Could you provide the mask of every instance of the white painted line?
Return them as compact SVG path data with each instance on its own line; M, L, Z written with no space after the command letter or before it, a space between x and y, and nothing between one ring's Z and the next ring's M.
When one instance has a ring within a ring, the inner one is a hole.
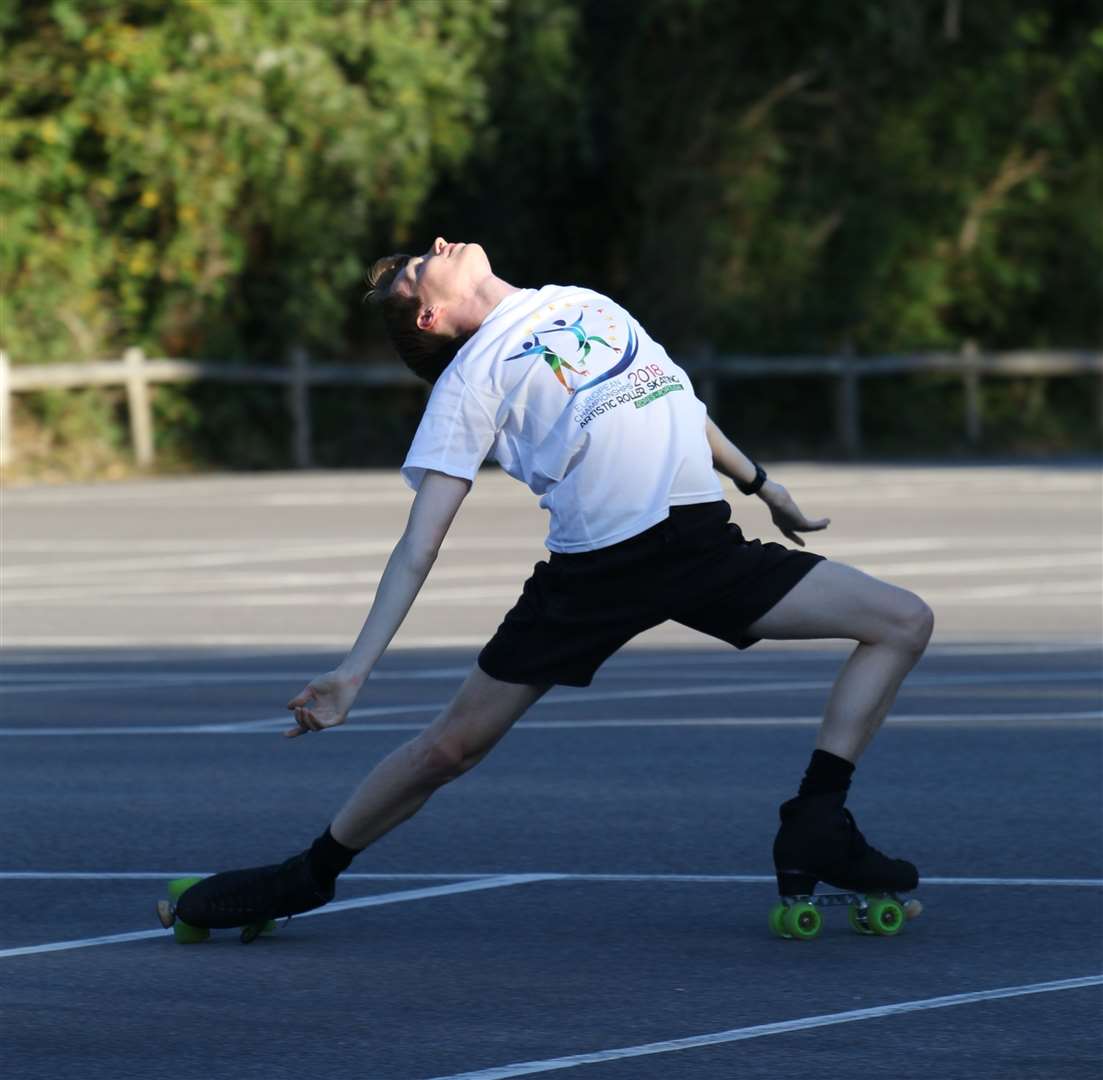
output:
M183 673L179 675L131 674L10 674L0 676L0 695L23 696L32 694L105 692L113 695L126 691L146 691L173 688L251 684L268 687L275 681L296 687L316 675L318 671L303 669L296 671L259 670L251 673L231 673L215 674ZM416 673L396 672L373 673L371 681L417 682L434 681L459 682L471 671L471 665L457 668L425 669ZM684 668L680 671L664 671L661 677L670 681L725 677L729 672L705 673ZM625 668L604 673L609 680L634 678L637 670L657 678L653 663L634 669ZM1031 680L1060 682L1081 681L1066 673L1056 676L1040 673ZM1086 671L1081 678L1085 682L1103 682L1095 671ZM991 674L984 677L992 683L1003 681L999 675ZM908 688L922 688L921 675ZM1007 681L1024 681L1021 673L1010 677ZM948 678L975 678L979 676L948 676ZM442 708L442 704L417 708Z
M497 876L452 884L415 889L338 901L302 914L294 918L333 914L358 908L371 907L511 886L546 880L546 876L537 874L498 875ZM158 929L12 948L0 950L0 959L77 949L168 936L172 932Z
M867 573L875 575L901 575L914 576L943 573L950 575L999 573L1013 571L1017 572L1084 567L1100 567L1103 557L1097 548L1084 552L1064 552L1058 555L1032 556L998 559L984 558L935 560L862 565L862 569Z
M1073 532L1024 534L1018 532L1010 536L981 534L946 537L908 537L897 539L845 540L824 532L819 538L825 548L830 547L832 558L866 555L918 553L947 550L1031 550L1078 549L1093 550L1099 539L1098 534L1090 532ZM126 535L107 539L69 539L53 537L40 537L32 539L5 539L4 550L8 553L31 553L104 554L117 558L122 554L179 553L220 551L242 553L256 552L255 541L231 538L213 539L193 536L174 539L163 539ZM304 543L316 542L307 537L301 540L272 540L266 546L267 550L301 550ZM332 536L318 536L316 544L333 544ZM381 540L368 543L393 545L394 540ZM40 568L46 570L47 564L39 563ZM365 543L351 540L347 543Z
M278 679L291 684L302 683L317 675L317 670L274 670L270 669L245 672L203 673L197 672L182 672L178 674L134 673L14 673L0 675L0 694L62 693L77 691L107 691L113 693L128 690L146 690L170 687L215 686L239 683L269 684ZM424 669L409 673L397 671L373 672L370 681L459 681L472 670L469 665L462 667Z
M65 563L53 562L33 563L5 567L2 574L4 582L46 580L55 583L64 575L83 574L100 575L114 570L131 579L138 571L161 570L177 573L187 570L241 565L250 567L288 561L315 561L391 554L398 538L397 534L393 539L368 541L362 540L330 540L298 541L294 544L254 546L235 550L211 551L200 543L193 554L83 560ZM452 552L484 553L490 551L531 552L534 560L547 552L538 538L493 535L482 537L465 536L446 540L441 549L442 557Z
M346 591L355 585L378 585L383 573L382 568L375 570L280 573L210 573L198 577L181 574L145 577L123 582L95 580L58 584L52 577L47 585L4 586L5 604L54 603L110 598L113 602L120 597L174 597L169 603L180 603L177 594L196 604L213 603L228 596L245 595L242 590L263 590L310 589L319 592L325 588ZM462 581L486 582L498 578L506 579L513 594L519 593L521 584L531 571L532 562L510 564L497 561L490 565L440 567L433 572L433 582ZM349 595L372 596L372 591Z
M109 603L114 607L162 609L166 607L210 609L221 608L313 607L323 601L327 607L370 608L377 594L372 588L353 592L334 583L327 588L288 581L283 585L273 579L267 584L242 583L237 589L205 578L199 582L183 580L170 584L145 585L137 582L117 588L105 585L78 587L5 588L5 604L9 607L76 607ZM969 587L958 584L951 588L917 586L928 601L941 603L990 602L1028 598L1032 602L1059 606L1091 600L1097 604L1103 591L1103 578L1086 578L1072 564L1064 568L1078 575L1071 580L1032 577L1029 583ZM435 606L496 606L516 600L528 570L504 570L496 573L477 568L471 574L442 572L436 581L474 578L477 583L465 586L426 585L418 595L418 604ZM886 580L897 580L920 575L894 572L885 567L861 567L865 571ZM953 579L953 571L947 567L944 577ZM506 583L493 583L494 576L506 579ZM1092 556L1095 565L1100 557Z
M777 884L775 875L721 874L600 873L542 872L529 875L504 875L499 872L478 872L463 871L452 873L428 873L412 872L376 873L344 872L340 881L372 881L439 880L464 883L518 877L539 881L665 883L680 884ZM187 876L207 877L214 871L179 871L102 872L84 871L0 871L0 881L164 881ZM953 877L923 876L920 888L932 886L1075 888L1103 888L1103 878L981 877Z
M781 664L806 663L837 663L854 644L837 638L817 641L762 642L753 652L741 655L723 647L706 653L695 651L700 645L681 642L664 643L662 661L683 670L695 666L727 666L742 669ZM1045 643L1011 641L977 645L969 640L945 639L929 646L924 655L925 659L948 657L1090 654L1095 662L1102 652L1097 638L1075 639ZM49 679L115 679L115 675L69 674L74 664L90 667L115 666L121 662L117 656L87 655L58 658L33 654L0 666L0 672L17 668L50 671ZM615 675L623 671L642 669L654 673L658 658L643 659L657 647L628 645L603 667L603 674ZM255 678L271 676L270 665L289 659L286 649L275 651L240 650L218 656L219 660L253 661L259 664ZM373 673L372 679L411 679L443 677L452 672L461 677L471 671L471 664L455 668L406 668L399 670ZM127 663L181 660L179 654L167 648L142 649L135 638L136 651L126 657ZM475 645L485 644L486 637L410 638L408 642L420 640L450 644L469 642ZM347 648L349 637L326 636L322 639ZM47 675L8 674L4 679L43 679ZM63 638L36 639L40 648L46 641L65 648ZM142 675L143 678L172 680L177 676ZM402 648L398 641L388 651ZM205 672L196 672L196 677L207 677ZM251 676L241 673L242 680ZM291 657L300 663L301 657Z
M1044 993L1072 990L1103 985L1103 974L935 997L734 1029L706 1034L554 1058L522 1062L433 1078L433 1080L505 1080L509 1078L573 1068L579 1066L718 1045L815 1028L931 1010Z
M931 602L941 605L948 603L959 604L979 602L997 602L1003 600L1029 598L1031 604L1044 603L1060 606L1090 602L1099 606L1103 592L1103 580L1079 578L1071 581L1033 580L1028 583L971 587L963 585L943 589L922 587L922 595Z
M0 950L0 959L20 956L62 951L105 945L117 944L166 936L166 930L158 929L55 942Z
M599 717L568 720L520 720L513 730L624 729L716 727L720 728L781 727L815 727L822 723L822 714L800 716L720 717L641 717L619 718ZM220 724L103 726L31 728L0 728L0 737L134 736L163 735L254 735L271 736L289 726L289 718ZM966 726L972 724L999 726L1038 725L1046 727L1075 726L1094 726L1103 720L1103 710L1087 710L1071 712L914 714L889 717L886 723L892 726ZM373 734L422 731L426 724L419 722L376 722L368 724L347 723L326 733ZM387 707L376 712L386 715L409 713L435 713L440 706ZM372 710L359 710L351 716L366 714Z
M188 869L178 870L102 872L86 871L0 871L0 881L148 881L153 880L165 882L180 877L208 877L217 871ZM498 878L504 876L499 872L459 873L370 873L346 872L340 875L342 881L360 880L369 881L435 880L446 881L462 881ZM554 874L541 874L540 878L559 877Z
M21 635L4 634L0 642L0 648L71 649L75 648L144 650L153 647L159 650L202 648L228 649L257 648L301 651L305 649L348 650L351 639L350 634L258 634L252 633L226 634L204 633L176 635L150 633L144 636L124 635ZM460 635L403 635L400 630L398 637L388 646L388 651L433 648L481 648L489 639L491 633ZM104 662L118 663L118 656Z
M304 913L295 918L303 918L362 908L465 893L538 882L555 879L558 875L528 874L510 874L459 882L454 884L435 886L333 902L323 907Z

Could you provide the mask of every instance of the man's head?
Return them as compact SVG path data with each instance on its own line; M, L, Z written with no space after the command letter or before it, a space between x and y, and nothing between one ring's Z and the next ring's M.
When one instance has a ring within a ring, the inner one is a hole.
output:
M372 301L380 304L388 332L402 359L417 375L433 383L465 342L478 327L484 314L476 300L481 286L493 277L488 258L479 244L448 243L439 236L424 255L397 254L378 259L368 273Z

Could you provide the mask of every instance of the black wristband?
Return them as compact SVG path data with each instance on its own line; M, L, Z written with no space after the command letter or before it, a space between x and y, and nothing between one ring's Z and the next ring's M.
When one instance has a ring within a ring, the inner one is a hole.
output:
M755 478L749 483L745 483L736 478L734 480L735 485L742 494L747 495L752 495L757 494L763 485L767 478L767 473L759 464L752 462L755 467Z

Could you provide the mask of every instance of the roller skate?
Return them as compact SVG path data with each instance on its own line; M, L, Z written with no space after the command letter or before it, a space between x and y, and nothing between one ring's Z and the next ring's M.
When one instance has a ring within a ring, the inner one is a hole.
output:
M869 845L858 829L852 814L844 806L844 792L792 799L780 807L781 824L773 849L780 900L769 913L769 928L779 937L807 941L819 935L823 923L821 908L847 906L851 928L860 934L890 936L897 934L906 921L919 916L923 905L916 899L904 900L898 894L916 889L919 879L916 867L905 860L889 858ZM814 894L818 882L833 886L842 892Z
M279 864L220 873L207 878L179 878L169 882L169 899L158 902L157 914L162 926L173 929L176 941L184 945L207 940L211 929L241 928L240 940L246 945L263 933L268 933L276 929L276 921L320 907L334 898L334 884L320 884L312 874L306 851Z

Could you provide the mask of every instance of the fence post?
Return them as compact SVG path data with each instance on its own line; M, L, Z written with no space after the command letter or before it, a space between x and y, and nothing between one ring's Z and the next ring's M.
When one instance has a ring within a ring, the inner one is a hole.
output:
M716 414L717 377L714 367L714 350L710 344L702 344L693 351L693 368L691 375L697 396L706 407L708 415L715 418Z
M961 351L967 367L963 375L963 382L965 394L965 416L967 441L973 446L979 445L982 437L983 419L983 402L980 390L980 376L978 368L978 351L976 343L967 339Z
M295 466L301 469L309 469L312 465L312 455L311 451L312 439L309 391L309 358L303 347L297 346L290 351L290 380L288 386L288 405L292 421L292 455Z
M11 463L13 447L11 428L12 415L11 404L11 392L10 361L6 352L0 349L0 467L6 467Z
M837 431L837 438L845 454L850 457L858 457L861 453L862 445L860 425L860 398L857 372L851 355L842 355L840 359L840 365L836 415Z
M132 444L137 464L141 467L151 467L154 462L153 425L150 397L144 368L145 354L140 348L132 347L125 351L123 359L126 366L126 387Z
M1103 433L1103 373L1101 373L1099 380L1099 425L1101 433Z

